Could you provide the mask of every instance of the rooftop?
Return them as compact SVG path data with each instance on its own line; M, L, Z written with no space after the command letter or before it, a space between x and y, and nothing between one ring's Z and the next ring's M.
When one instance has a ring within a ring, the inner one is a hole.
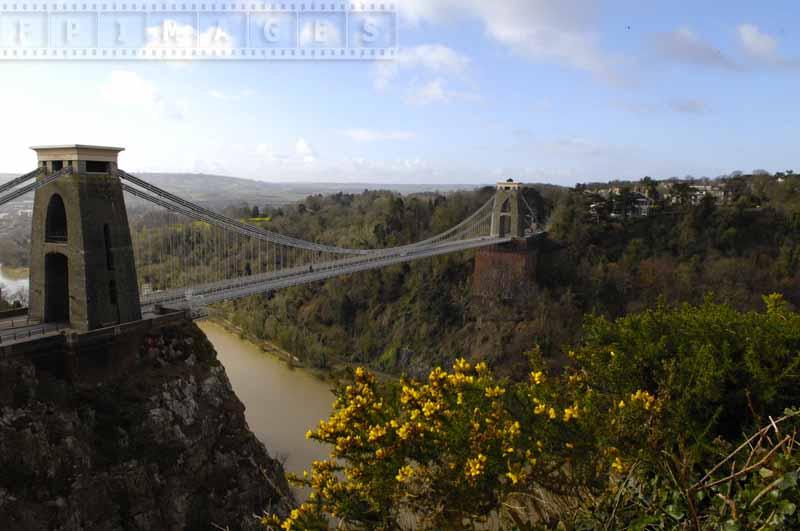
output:
M52 161L60 161L65 164L71 162L91 161L100 162L117 163L118 155L125 148L116 147L76 144L66 144L64 145L56 145L34 146L30 148L37 153L38 159L40 163ZM77 165L82 169L79 171L84 171L82 165Z
M126 148L93 145L73 144L65 144L63 145L53 145L33 146L29 148L35 151L54 150L94 150L122 152Z

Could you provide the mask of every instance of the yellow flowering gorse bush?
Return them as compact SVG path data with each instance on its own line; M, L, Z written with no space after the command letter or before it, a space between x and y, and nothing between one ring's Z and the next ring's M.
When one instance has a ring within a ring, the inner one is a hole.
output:
M461 520L484 520L497 505L498 501L532 489L535 484L558 483L563 472L551 463L562 463L574 449L574 445L547 445L542 442L569 435L582 416L582 406L574 400L568 403L554 391L543 371L533 371L528 385L511 387L496 378L484 362L473 366L464 359L458 359L449 372L436 367L424 382L403 380L395 390L382 389L375 376L360 368L355 371L353 383L342 390L335 401L333 414L308 433L307 437L332 446L330 460L313 463L310 474L302 478L293 478L294 482L312 489L312 497L282 524L291 528L312 528L325 522L325 514L357 527L381 528L391 526L401 513L407 513L430 526L448 526Z

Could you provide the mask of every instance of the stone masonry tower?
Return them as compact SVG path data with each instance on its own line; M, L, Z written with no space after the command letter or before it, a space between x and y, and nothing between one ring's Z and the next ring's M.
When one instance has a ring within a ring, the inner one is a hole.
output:
M491 235L497 237L525 238L524 200L522 197L523 189L522 184L509 179L508 181L497 183L497 188L492 218Z
M112 173L117 167L117 157L124 148L78 145L32 147L37 154L42 177L70 165L74 171L35 191L31 241L29 316L44 322L68 323L72 329L87 331L107 326L141 319L141 314L135 265L127 214L119 179Z

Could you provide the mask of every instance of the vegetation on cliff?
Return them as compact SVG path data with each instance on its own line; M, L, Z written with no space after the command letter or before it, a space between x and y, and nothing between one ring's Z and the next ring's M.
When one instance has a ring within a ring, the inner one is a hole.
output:
M531 529L563 525L570 529L672 528L771 529L800 527L798 477L800 457L796 449L800 398L800 319L779 295L764 297L764 311L739 312L730 306L707 301L697 306L659 307L615 320L591 316L584 325L583 340L567 352L573 364L560 374L548 374L538 351L530 353L531 371L525 382L497 378L486 364L457 360L449 372L436 367L424 381L404 380L400 385L382 384L364 369L356 369L353 383L339 391L333 415L307 436L332 445L330 460L314 463L310 472L295 481L314 489L311 498L287 519L264 517L264 526L288 529L324 529L330 518L349 529L399 529L411 522L424 529L471 529L490 520L504 529Z
M460 333L467 323L473 322L471 292L472 253L461 253L429 260L383 268L316 284L287 289L220 305L227 318L253 337L274 342L313 367L328 368L337 360L367 363L376 368L392 372L407 370L425 372L434 359L441 363L452 361L449 352L462 352L470 334ZM450 228L479 208L493 194L493 189L485 189L448 195L426 194L404 197L388 192L367 192L357 195L314 196L296 208L270 212L271 221L264 226L275 231L314 241L353 247L373 248L400 245L420 240ZM549 207L539 194L531 189L527 200L544 212ZM230 213L245 217L247 210Z
M582 189L546 189L530 198L543 213L552 210L549 237L538 244L537 277L520 284L511 296L473 293L473 253L463 253L344 277L223 305L226 316L252 336L277 343L314 367L328 367L337 359L364 364L381 371L422 376L434 365L448 365L460 355L472 361L484 360L503 374L524 374L521 354L535 343L552 363L563 363L561 345L580 339L582 317L589 312L614 318L664 303L700 303L707 294L742 311L757 309L764 293L780 293L794 306L800 305L800 198L800 177L795 175L735 177L721 183L730 198L723 204L708 196L697 203L659 201L645 218L596 218L591 212L591 196ZM372 192L354 196L313 197L296 209L283 209L267 226L296 236L330 243L372 246L405 243L446 227L483 202L491 189L449 197L427 196L408 198Z

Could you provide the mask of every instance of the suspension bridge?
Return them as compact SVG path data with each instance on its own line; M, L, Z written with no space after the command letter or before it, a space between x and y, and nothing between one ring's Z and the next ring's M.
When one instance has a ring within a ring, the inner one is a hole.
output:
M468 217L444 232L411 244L389 248L367 249L349 248L302 240L235 219L181 198L117 167L117 156L122 148L74 145L35 147L39 158L39 168L0 186L0 206L31 192L35 193L31 244L30 309L24 325L17 316L17 325L0 322L0 340L23 327L45 333L63 328L87 331L141 319L143 315L158 313L161 309L194 310L216 303L401 263L501 244L530 234L535 213L526 202L519 183L499 183L496 193ZM145 203L152 214L130 222L126 205Z

